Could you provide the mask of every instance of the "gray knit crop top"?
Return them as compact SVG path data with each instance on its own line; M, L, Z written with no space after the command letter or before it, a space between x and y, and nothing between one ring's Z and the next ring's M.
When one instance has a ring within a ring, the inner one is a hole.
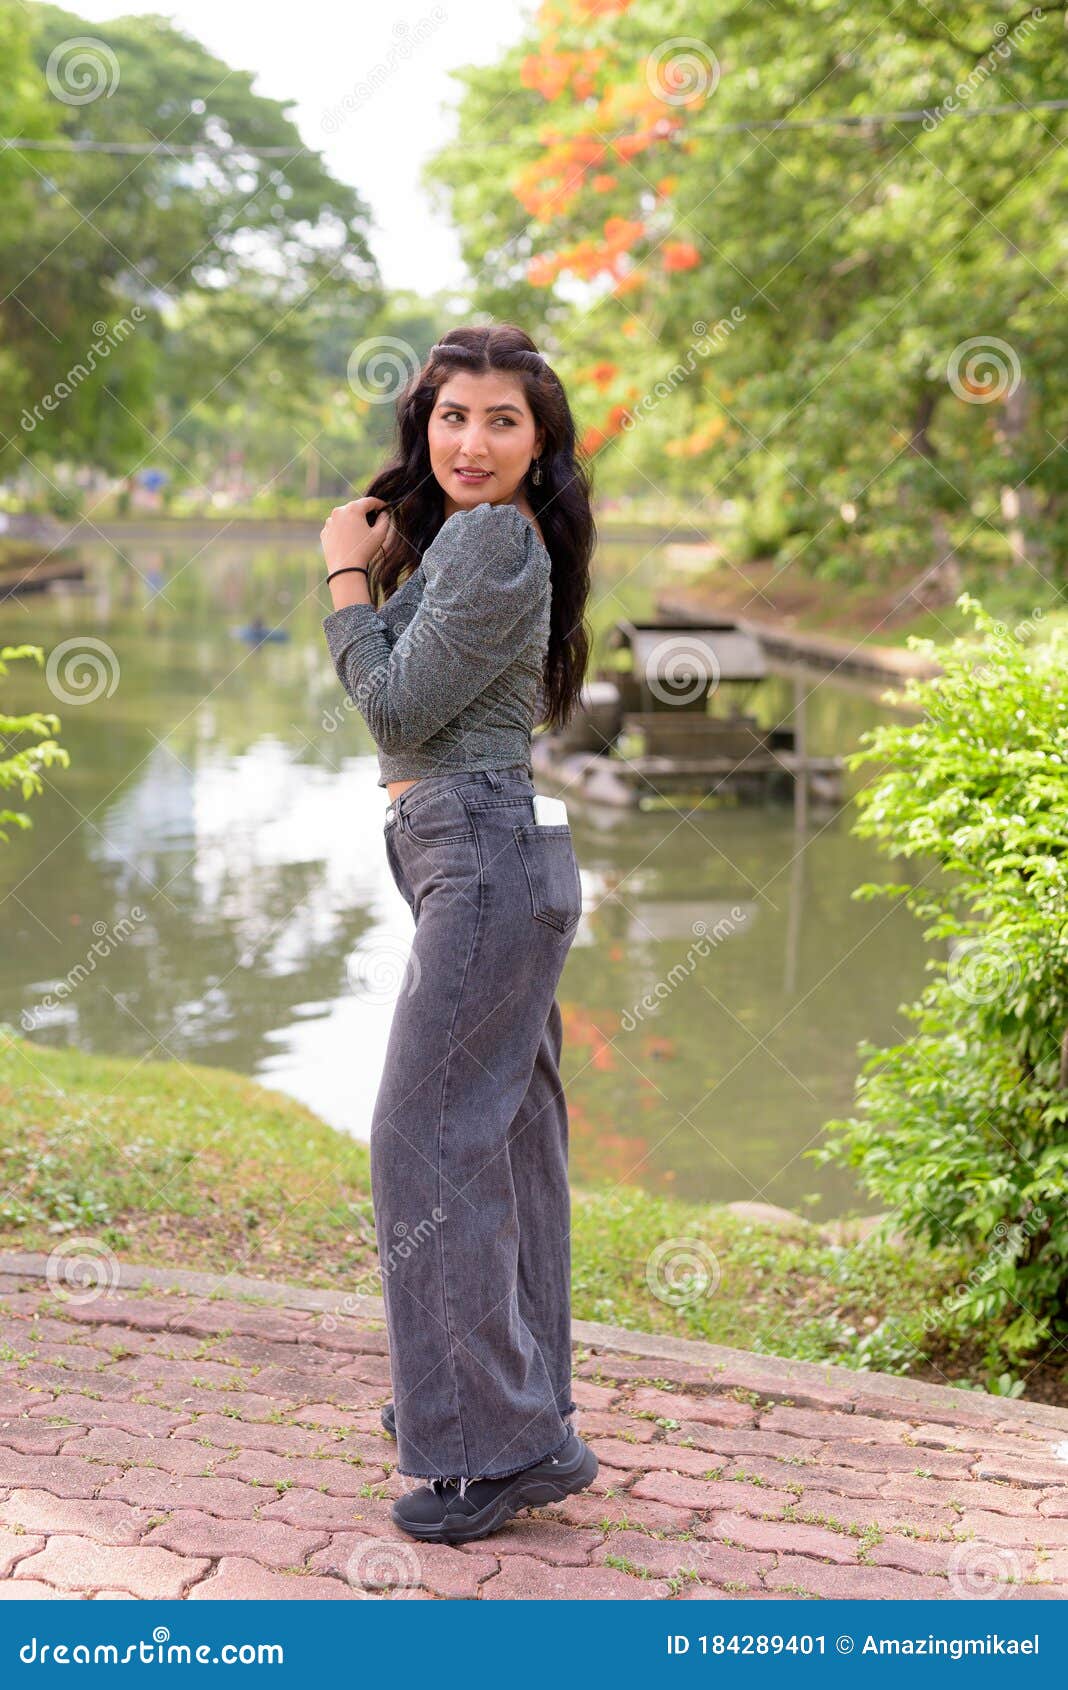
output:
M495 769L530 762L531 735L538 717L551 607L550 557L534 528L513 503L484 503L454 513L444 522L413 573L378 610L366 603L340 607L321 620L340 684L365 719L378 748L379 785L457 770Z

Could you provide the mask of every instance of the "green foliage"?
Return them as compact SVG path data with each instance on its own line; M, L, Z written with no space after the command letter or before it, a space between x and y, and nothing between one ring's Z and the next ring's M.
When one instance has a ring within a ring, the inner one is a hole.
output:
M1036 568L1055 577L1068 540L1068 458L1051 447L1068 429L1068 315L1058 306L1068 266L1058 213L1068 113L1022 107L1061 96L1063 9L1015 8L1006 0L952 0L936 9L840 0L753 6L749 0L631 0L623 6L540 8L523 39L497 64L463 70L458 132L434 158L426 174L452 212L473 277L475 306L538 332L575 397L581 427L603 428L614 407L630 407L636 424L596 451L601 492L623 492L642 482L739 511L739 533L726 536L732 556L746 556L782 531L762 510L748 523L771 460L783 476L781 502L810 537L796 564L802 572L865 581L875 546L906 576L931 564L981 535L993 543L995 567L1010 568L1022 550ZM860 121L866 114L928 112L931 121ZM834 536L842 507L853 507L846 546ZM669 262L674 242L693 248L678 267Z
M69 767L69 753L50 736L60 728L59 718L53 713L32 712L14 717L0 710L0 741L9 741L13 735L36 734L41 742L0 755L0 791L18 786L24 800L43 790L39 770L57 763ZM0 680L7 676L9 662L32 658L40 665L44 662L43 649L32 645L6 646L0 647ZM0 841L10 842L5 826L13 825L25 830L32 826L32 819L24 812L0 808Z
M7 474L25 464L86 463L117 473L131 472L162 442L162 467L200 472L190 414L202 411L218 437L204 443L203 475L257 425L286 424L285 449L271 467L292 459L297 417L310 436L324 385L315 346L338 314L349 329L380 305L380 286L367 240L368 210L355 189L331 176L320 154L304 144L285 103L254 93L252 73L227 65L162 16L133 16L91 23L57 6L0 0L0 134L65 143L146 145L137 155L58 147L55 151L0 153L0 296L7 298L0 371L9 416L22 418L0 446L0 463ZM65 101L63 87L79 75L101 83L101 97ZM68 52L49 65L57 47L86 38L92 43L80 71ZM245 145L284 149L280 155L252 154Z
M961 1285L930 1308L908 1336L922 1347L925 1332L993 1331L1004 1355L1019 1358L1068 1334L1068 1131L1068 631L1058 627L1043 645L1035 645L1036 619L1009 630L966 593L956 603L973 618L979 641L960 637L947 650L913 636L908 644L942 661L942 674L906 685L906 697L921 713L918 719L869 731L850 763L877 762L883 772L858 795L857 834L868 836L889 856L923 859L923 869L911 882L860 886L853 896L899 898L925 923L925 937L948 941L949 958L928 964L937 976L904 1012L916 1029L911 1037L885 1050L863 1043L857 1117L828 1123L828 1142L807 1154L855 1167L870 1190L892 1206L894 1226L933 1245L952 1243L970 1251L974 1265Z

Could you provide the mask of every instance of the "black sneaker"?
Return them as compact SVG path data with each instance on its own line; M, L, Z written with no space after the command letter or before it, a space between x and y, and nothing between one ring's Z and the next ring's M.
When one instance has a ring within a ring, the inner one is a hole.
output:
M395 1500L390 1511L393 1521L410 1536L429 1542L458 1543L480 1539L501 1528L520 1510L553 1502L589 1487L598 1473L598 1461L592 1450L573 1431L561 1451L515 1474L495 1479L471 1479L461 1486L460 1480L435 1480Z

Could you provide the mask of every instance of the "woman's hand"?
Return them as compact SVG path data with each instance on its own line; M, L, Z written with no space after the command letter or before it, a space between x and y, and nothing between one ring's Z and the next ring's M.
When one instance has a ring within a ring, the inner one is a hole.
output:
M372 496L365 496L333 509L322 529L320 537L328 572L347 566L367 566L385 542L391 529L390 520L379 517L372 528L367 521L368 512L385 509L386 501Z

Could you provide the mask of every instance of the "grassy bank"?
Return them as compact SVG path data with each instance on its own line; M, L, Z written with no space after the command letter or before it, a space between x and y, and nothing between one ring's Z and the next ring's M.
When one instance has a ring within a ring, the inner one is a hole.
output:
M0 1248L46 1252L71 1239L88 1239L125 1262L285 1280L306 1286L375 1294L378 1290L366 1147L329 1127L298 1102L224 1069L103 1057L41 1046L0 1026ZM892 1334L950 1292L960 1276L960 1259L911 1246L903 1252L873 1240L842 1249L801 1219L794 1230L755 1224L726 1210L621 1189L576 1193L573 1221L573 1307L576 1317L811 1360L831 1360L962 1383L996 1385L980 1361L925 1342L923 1358L900 1345ZM674 1270L695 1263L702 1277L681 1285Z

